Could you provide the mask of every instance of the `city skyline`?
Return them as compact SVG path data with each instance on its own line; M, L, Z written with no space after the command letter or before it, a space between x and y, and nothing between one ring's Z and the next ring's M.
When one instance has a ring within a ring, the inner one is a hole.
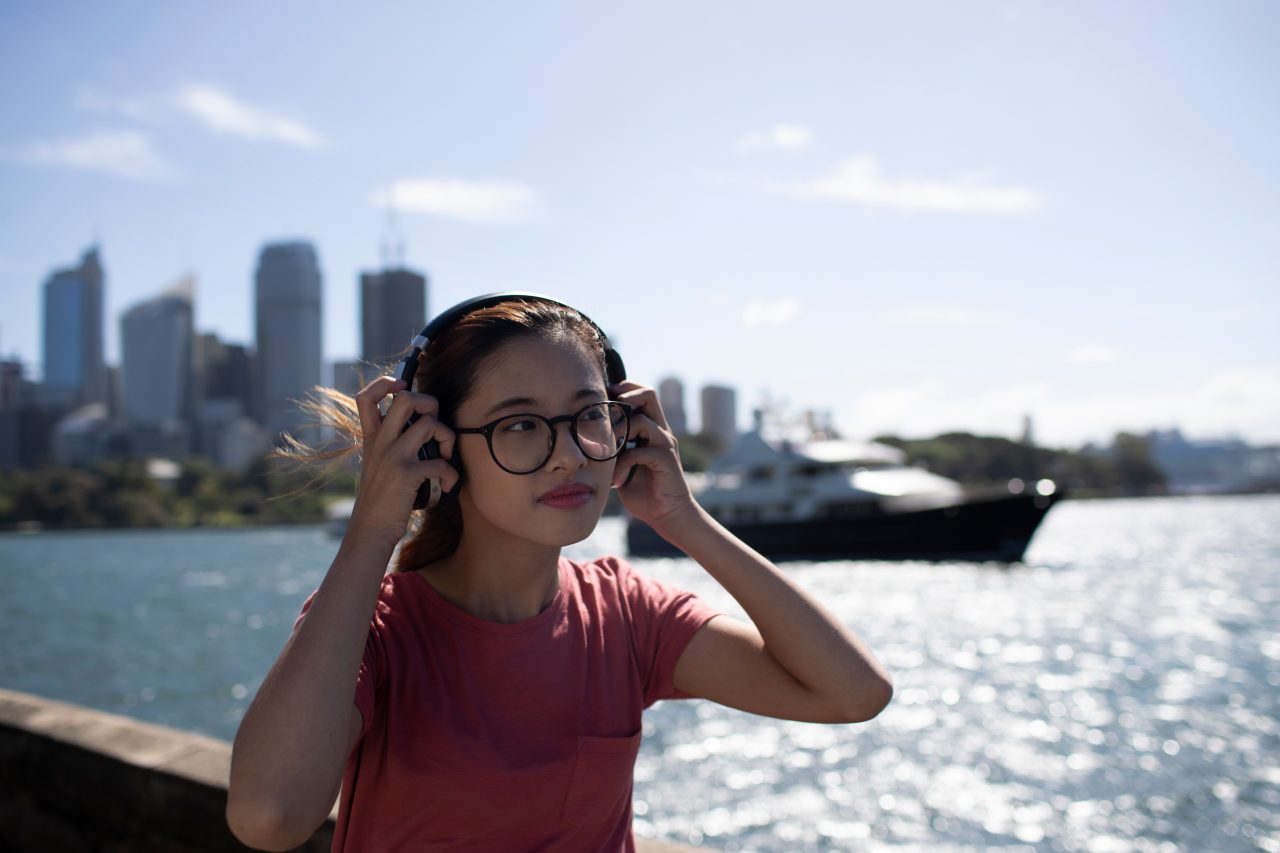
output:
M182 460L198 454L221 466L242 470L284 431L307 441L312 416L298 404L324 384L352 395L371 377L373 365L388 365L426 320L428 278L390 259L393 267L359 276L362 358L359 362L323 359L321 346L322 280L316 249L310 242L294 240L263 244L254 277L255 335L252 346L221 340L216 333L197 331L194 313L196 282L191 274L125 309L117 319L123 351L118 365L105 361L100 333L110 320L102 314L102 292L107 279L96 244L83 252L79 266L55 269L46 280L43 310L46 352L61 359L48 382L24 377L22 362L0 359L4 374L0 396L6 417L0 444L0 461L39 465L51 457L56 463L80 465L111 457L158 456ZM737 435L736 394L732 388L703 386L700 431L726 447ZM680 381L671 378L660 384L674 416L684 412ZM67 327L74 328L80 347L66 347Z
M8 202L0 243L0 356L40 362L40 286L98 242L106 271L107 361L120 364L119 315L179 276L196 275L196 331L253 344L252 272L261 245L297 237L316 245L322 281L324 363L360 356L358 275L381 268L380 246L401 242L403 263L430 277L432 310L480 292L512 288L548 292L584 309L615 338L635 379L736 386L743 413L766 400L829 411L845 435L928 435L952 429L1017 437L1029 413L1043 445L1074 446L1125 431L1178 428L1195 437L1235 434L1257 443L1280 441L1280 348L1274 340L1280 172L1269 153L1280 139L1273 102L1280 73L1268 55L1280 13L1267 3L1075 5L1032 3L927 4L910 17L884 5L819 4L796 16L754 5L727 11L668 4L610 15L587 9L424 10L398 5L363 11L286 5L205 19L188 10L81 11L68 19L39 8L7 11L0 87L10 118L0 136L0 190ZM329 58L373 53L380 61L348 67Z

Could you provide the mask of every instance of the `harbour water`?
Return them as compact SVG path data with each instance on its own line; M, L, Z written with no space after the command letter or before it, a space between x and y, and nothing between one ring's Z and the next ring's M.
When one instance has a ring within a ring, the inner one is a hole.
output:
M999 850L1010 851L1280 851L1280 496L1068 501L1052 510L1021 565L840 562L787 564L787 571L859 632L895 676L895 701L875 721L855 726L818 726L758 718L699 701L662 703L647 712L634 801L637 833L729 851ZM228 739L286 637L302 600L319 582L338 545L318 527L240 531L121 531L0 535L0 685ZM641 570L698 592L729 613L735 604L689 560L636 560ZM622 551L624 533L618 519L606 519L592 539L569 550L571 557Z

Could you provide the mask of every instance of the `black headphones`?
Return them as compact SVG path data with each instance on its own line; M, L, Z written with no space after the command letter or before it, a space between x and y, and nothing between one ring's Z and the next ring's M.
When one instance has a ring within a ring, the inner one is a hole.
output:
M405 382L406 389L412 391L419 358L430 342L467 314L507 301L545 302L574 310L595 329L603 346L607 381L611 387L627 378L623 361L601 328L586 315L563 302L548 296L531 292L507 291L486 294L465 300L439 314L424 327L412 341L408 351L396 370L395 377ZM441 496L440 480L432 478L420 487L413 508L420 509L437 506ZM439 458L438 442L429 439L419 450L418 455L421 460ZM410 418L405 428L417 420L419 416L415 413Z

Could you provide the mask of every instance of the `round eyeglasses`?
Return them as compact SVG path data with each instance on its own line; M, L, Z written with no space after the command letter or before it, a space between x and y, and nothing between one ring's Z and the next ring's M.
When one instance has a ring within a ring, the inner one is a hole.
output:
M483 434L486 438L490 453L496 464L506 472L519 475L530 474L542 468L551 457L556 443L558 423L568 422L573 440L587 458L596 461L608 461L620 453L628 437L631 405L614 401L589 404L575 413L550 418L530 413L510 414L476 428L454 428L455 434Z

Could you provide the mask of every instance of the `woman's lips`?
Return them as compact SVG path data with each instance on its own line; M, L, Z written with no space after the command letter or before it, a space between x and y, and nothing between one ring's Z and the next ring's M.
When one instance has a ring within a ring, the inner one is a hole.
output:
M591 487L580 484L571 484L553 489L538 498L538 502L555 508L568 509L576 509L591 503L594 491Z

